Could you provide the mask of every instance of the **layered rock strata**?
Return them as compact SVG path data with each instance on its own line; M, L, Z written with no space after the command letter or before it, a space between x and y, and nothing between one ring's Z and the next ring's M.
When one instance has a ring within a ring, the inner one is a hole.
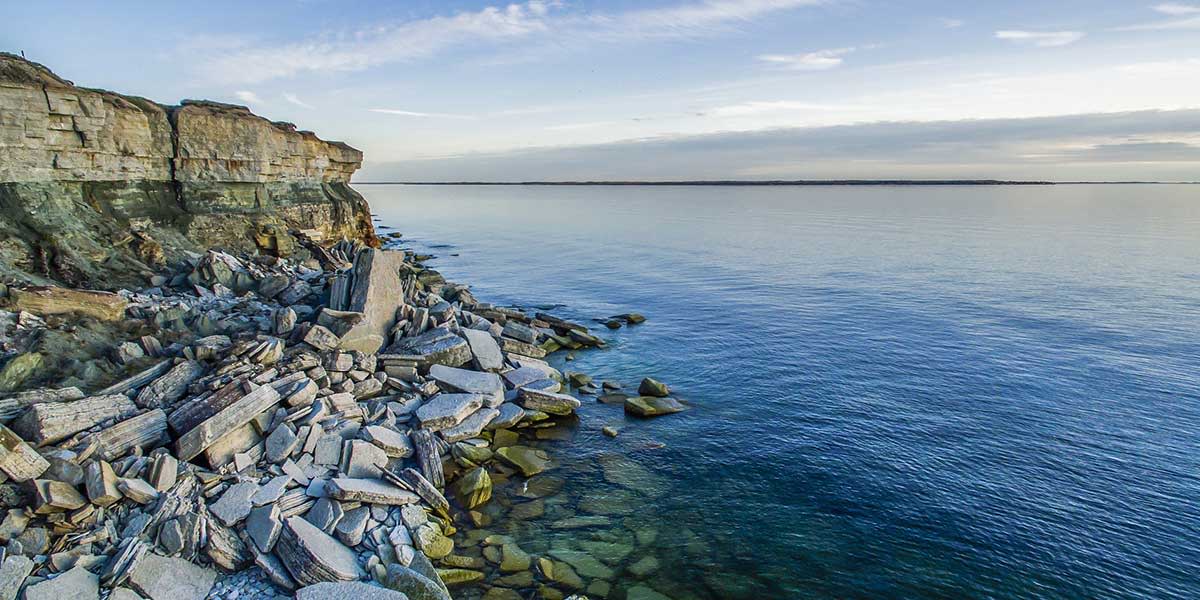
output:
M346 144L325 141L288 123L270 122L243 107L212 102L184 100L179 106L165 106L143 98L76 86L41 65L0 52L0 279L108 287L135 281L186 251L213 247L288 255L296 249L288 230L301 230L317 241L349 239L376 244L367 203L349 185L350 176L361 166L362 153Z

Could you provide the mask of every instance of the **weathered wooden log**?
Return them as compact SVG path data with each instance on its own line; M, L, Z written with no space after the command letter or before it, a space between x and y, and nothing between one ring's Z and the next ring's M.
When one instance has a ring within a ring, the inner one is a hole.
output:
M35 286L22 289L16 288L11 290L13 305L18 311L23 310L40 316L76 313L107 321L123 320L128 302L116 293L46 286Z
M60 441L112 418L118 418L133 414L137 411L137 406L125 396L118 395L95 396L70 402L39 404L32 406L12 423L13 430L31 443L42 445Z
M262 412L275 407L280 401L280 395L270 385L262 385L182 435L176 442L176 457L187 462L198 455L222 436L248 423Z
M433 433L425 429L417 429L412 432L410 436L415 448L419 467L426 480L438 489L444 488L445 482L441 459L437 444L433 437Z
M141 390L136 399L137 406L141 408L153 408L168 406L183 397L187 390L188 386L204 372L203 364L193 361L187 361L179 364Z
M47 388L27 391L4 398L0 398L0 423L6 423L17 417L29 407L36 404L62 402L82 399L85 394L77 387L55 389Z

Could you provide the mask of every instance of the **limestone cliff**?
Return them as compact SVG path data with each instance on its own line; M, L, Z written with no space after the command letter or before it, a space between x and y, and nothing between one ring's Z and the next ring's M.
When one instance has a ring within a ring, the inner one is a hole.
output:
M271 122L239 106L203 101L184 101L178 106L166 106L141 98L75 86L42 66L10 54L0 53L0 280L56 280L67 284L109 287L133 281L163 261L178 259L185 251L217 246L233 250L255 250L285 255L294 251L289 229L305 230L315 238L333 242L344 237L376 244L367 204L347 183L363 159L360 151L341 143L324 141L287 123Z

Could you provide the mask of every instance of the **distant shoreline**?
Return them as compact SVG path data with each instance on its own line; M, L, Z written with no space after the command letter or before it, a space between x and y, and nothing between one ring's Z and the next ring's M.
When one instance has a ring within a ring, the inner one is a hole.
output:
M1061 182L1043 181L970 180L774 180L764 181L712 180L707 181L546 181L501 182L475 181L440 182L434 181L363 182L353 181L351 185L430 185L453 186L1033 186L1080 185L1194 185L1200 182L1117 181L1110 182L1072 181Z

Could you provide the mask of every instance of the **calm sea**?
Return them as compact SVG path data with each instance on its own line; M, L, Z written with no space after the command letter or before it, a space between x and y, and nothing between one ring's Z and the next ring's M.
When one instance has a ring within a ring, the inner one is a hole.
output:
M577 427L545 443L562 464L550 473L568 480L562 491L539 500L543 506L494 525L531 552L570 557L613 586L609 598L854 598L1200 598L1200 186L920 187L462 187L361 185L385 232L403 231L406 247L438 255L430 264L488 301L525 307L559 305L554 313L582 321L635 310L649 317L645 324L611 333L597 325L611 346L556 364L634 388L644 375L666 381L692 409L650 421L626 420L620 408L585 400ZM499 515L533 496L511 487L499 490L492 510ZM600 517L592 527L561 529L572 516ZM599 435L604 424L622 429L616 440Z

